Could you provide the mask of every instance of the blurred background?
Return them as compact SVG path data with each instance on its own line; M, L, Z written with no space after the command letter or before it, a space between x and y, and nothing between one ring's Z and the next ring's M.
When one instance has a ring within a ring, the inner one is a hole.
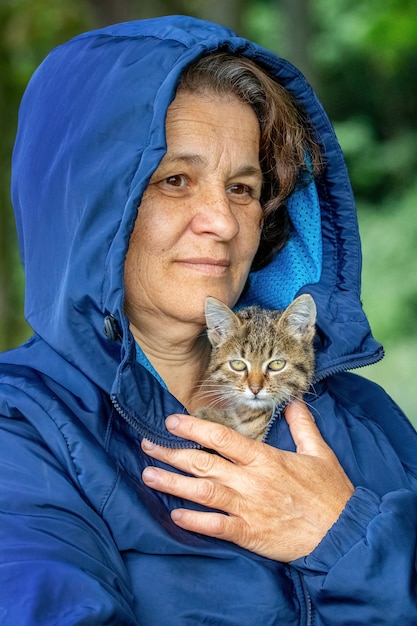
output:
M18 253L13 215L9 197L10 161L16 127L19 101L31 74L50 49L82 31L116 22L178 13L191 15L219 22L271 49L292 62L303 71L317 92L333 123L346 157L357 201L363 248L363 302L376 338L383 343L387 356L377 365L361 369L359 373L383 385L417 426L417 383L414 369L417 363L417 1L411 0L143 0L0 0L0 336L0 351L14 347L30 336L31 332L23 317L24 278Z

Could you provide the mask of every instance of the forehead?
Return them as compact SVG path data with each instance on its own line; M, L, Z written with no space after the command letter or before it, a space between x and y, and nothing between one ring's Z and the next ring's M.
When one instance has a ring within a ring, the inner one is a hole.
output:
M167 154L162 162L176 158L180 159L185 155L192 158L197 165L209 153L213 150L229 153L232 159L239 159L243 157L258 161L260 133L259 122L252 108L234 97L228 96L190 93L186 91L180 91L168 109L166 123Z
M248 104L242 102L235 97L229 96L190 93L185 91L180 91L167 110L166 127L167 136L176 130L177 126L188 126L192 131L194 127L200 132L216 133L216 130L221 133L227 128L232 133L247 129L259 137L259 123L254 111Z

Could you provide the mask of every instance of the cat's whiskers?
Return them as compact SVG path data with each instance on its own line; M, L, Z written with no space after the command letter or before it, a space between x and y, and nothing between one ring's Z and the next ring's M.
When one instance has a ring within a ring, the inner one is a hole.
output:
M320 396L319 395L316 390L314 385L312 382L311 387L311 391L309 391L310 395L314 396L315 400L316 399Z
M204 405L208 407L214 408L217 406L230 405L235 398L235 391L226 387L219 388L218 385L206 383L196 394L195 397L198 401L204 402ZM207 402L203 401L207 400Z

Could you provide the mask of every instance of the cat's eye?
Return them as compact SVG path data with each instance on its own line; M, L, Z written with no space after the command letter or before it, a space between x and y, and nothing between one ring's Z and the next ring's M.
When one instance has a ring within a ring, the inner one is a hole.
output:
M246 363L242 360L237 359L229 362L230 368L236 371L244 371L248 368L247 367Z
M285 368L286 362L284 359L275 359L277 360L272 360L268 365L268 369L272 371L279 371Z

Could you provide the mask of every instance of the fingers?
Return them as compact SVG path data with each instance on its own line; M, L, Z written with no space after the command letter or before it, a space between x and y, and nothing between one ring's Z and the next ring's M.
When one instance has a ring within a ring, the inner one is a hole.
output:
M149 467L145 469L142 476L145 484L154 489L189 500L208 507L220 510L233 515L237 513L239 508L239 492L245 491L244 477L239 468L254 459L253 467L269 465L262 450L265 446L223 426L186 415L173 415L166 419L167 428L180 437L200 443L205 448L216 450L219 456L200 449L184 448L168 448L155 445L145 439L142 442L142 449L148 455L187 474L187 476L155 467ZM197 515L190 513L194 520Z
M149 466L143 470L142 476L144 483L149 487L178 497L184 499L192 501L207 507L222 510L229 513L233 512L233 504L232 490L224 485L216 483L213 479L203 478L198 479L158 468ZM181 455L173 455L177 468L182 464L179 460ZM190 515L194 512L184 512L185 518L190 513L189 518L198 518L198 514ZM157 450L163 452L167 449L153 449L153 456L158 459ZM202 456L214 456L207 453L196 451ZM145 444L144 450L149 454ZM190 449L186 452L190 453Z
M155 445L145 439L142 443L142 448L146 454L187 474L187 476L155 467L146 467L142 475L145 484L154 489L195 502L202 505L232 514L237 510L239 498L236 498L236 489L239 489L242 478L238 470L245 460L257 456L250 452L251 444L256 447L257 443L221 425L199 419L186 415L172 415L166 419L167 428L180 437L200 443L203 447L218 451L219 456L200 449L184 448L168 448ZM198 517L195 513L184 513L186 519Z
M166 423L167 429L177 436L199 443L205 448L214 450L224 457L237 464L247 465L255 461L264 446L222 425L208 421L199 419L189 415L172 415L167 418Z
M181 448L168 448L155 445L145 439L142 443L142 448L146 454L165 463L175 467L182 471L200 478L211 476L212 480L218 478L220 474L224 473L226 466L231 464L221 457L199 449Z
M171 517L174 523L185 530L189 530L195 532L220 539L232 541L236 532L235 528L236 524L236 519L220 513L211 513L198 512L186 509L176 509L171 512Z
M330 450L321 435L316 425L312 415L303 402L296 400L285 408L285 418L287 422L298 453L315 456L322 456L323 452Z

